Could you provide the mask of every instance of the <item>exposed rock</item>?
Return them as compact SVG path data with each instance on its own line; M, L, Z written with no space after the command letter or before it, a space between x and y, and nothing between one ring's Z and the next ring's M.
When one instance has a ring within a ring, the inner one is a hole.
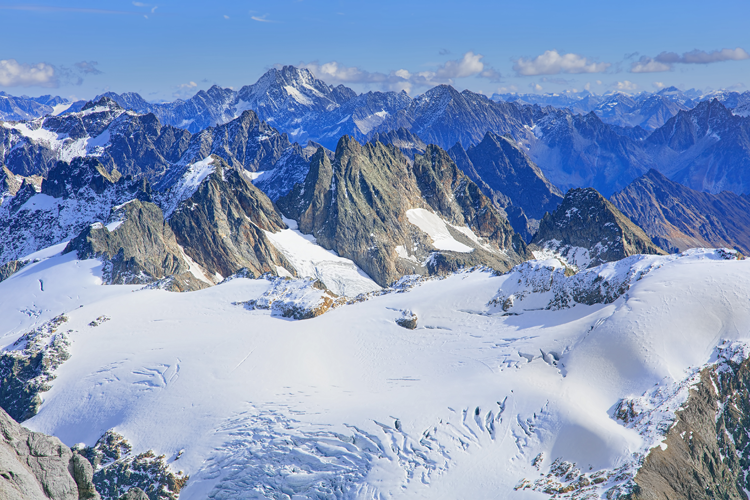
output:
M612 196L611 202L633 221L643 228L653 241L666 251L674 252L696 247L726 247L738 249L746 255L750 255L750 200L746 197L740 196L728 191L712 194L694 190L670 180L655 170L650 170L647 174L631 183L626 189Z
M132 445L121 435L111 430L105 433L93 447L82 447L77 450L91 465L94 471L93 482L102 497L106 500L118 500L124 497L130 500L147 498L151 500L177 500L180 492L190 478L181 472L172 472L164 455L157 455L151 450L136 455L132 453Z
M656 246L641 228L634 224L613 205L592 188L569 190L562 203L555 212L546 214L540 223L539 230L532 241L532 245L544 249L549 249L557 252L579 268L595 266L605 262L616 261L635 254L665 254L663 250Z
M223 278L231 275L246 267L256 278L267 273L278 274L277 267L284 267L291 275L296 275L295 269L271 243L263 231L276 232L287 227L267 196L257 188L237 169L231 167L214 155L211 170L205 177L190 196L184 200L169 218L168 223L186 254L203 268L211 278L218 274Z
M243 305L249 309L262 309L271 310L272 315L299 320L310 319L321 315L332 308L346 303L346 299L341 298L326 288L324 284L318 280L309 278L299 279L293 279L286 277L266 277L274 283L259 299L236 304Z
M96 158L76 158L72 163L58 162L49 173L49 177L43 183L39 194L33 182L26 179L15 195L0 205L0 264L13 260L17 260L31 253L72 238L93 223L107 220L112 208L135 198L151 200L151 190L147 183L119 176L116 172L109 172Z
M205 158L213 154L220 157L231 166L235 168L244 168L250 171L262 171L272 169L284 152L291 144L286 134L282 134L265 122L260 120L254 111L244 111L240 116L222 125L207 128L193 135L185 152L180 159L180 164L188 164Z
M424 154L428 146L417 136L401 126L398 130L392 130L385 132L375 133L369 142L378 142L395 146L401 150L409 159L414 159L416 154Z
M59 328L67 321L67 316L60 315L21 336L15 343L0 353L0 405L15 421L22 422L32 417L37 413L42 402L41 393L51 390L50 383L56 378L55 370L70 357L68 350L70 343L66 332L58 332Z
M547 179L539 168L516 143L510 136L499 136L489 131L479 144L468 149L466 155L471 163L469 169L463 171L473 180L481 179L492 191L501 193L507 197L514 206L521 207L530 218L541 219L546 212L552 212L562 201L563 193ZM451 150L452 156L458 153L455 146ZM491 198L493 193L485 193Z
M636 489L629 497L634 500L654 500L668 498L711 499L718 498L736 500L746 500L750 482L747 477L748 463L750 459L750 438L746 430L750 427L750 363L745 354L739 357L732 357L711 368L706 368L701 372L700 381L690 392L688 400L677 413L675 423L669 428L664 441L665 447L657 447L651 450L635 477Z
M412 164L397 148L379 143L372 143L362 146L350 137L343 137L339 142L334 160L330 161L321 148L311 159L311 165L304 184L297 184L288 195L278 200L279 207L288 216L298 221L300 231L313 235L320 245L354 261L378 284L385 286L404 275L451 272L459 268L483 264L505 271L528 255L525 244L477 186L460 171L445 152L434 146L428 147L424 155L417 155ZM407 213L411 209L423 209L441 217L448 233L469 251L437 251L431 238L408 220ZM465 228L472 237L456 228Z
M96 500L100 498L91 481L93 469L85 466L86 460L74 453L56 438L27 430L11 419L9 415L0 408L0 499L9 500Z
M407 329L412 330L416 329L418 324L418 316L409 310L404 310L406 311L402 311L402 316L396 319L396 324L402 327Z
M750 117L736 116L720 102L716 99L701 103L689 111L681 111L663 126L652 133L644 143L649 154L657 160L656 164L659 170L673 180L696 190L717 193L727 190L740 194L750 192Z
M205 288L208 284L190 275L190 267L183 257L171 228L164 220L161 209L152 203L134 200L113 211L113 218L121 220L118 226L111 231L101 223L94 224L85 229L67 245L63 253L76 251L79 259L99 258L104 262L103 279L106 284L146 284L170 276L179 276L185 280L175 280L175 286L180 292Z
M6 263L0 266L0 282L5 280L28 264L28 261L22 261L14 260Z
M136 487L132 487L125 493L121 496L119 500L149 500L149 497L140 488Z
M263 191L274 202L291 191L295 184L304 182L310 167L310 159L320 146L310 142L304 149L295 143L285 151L275 164L273 169L264 173L253 184Z

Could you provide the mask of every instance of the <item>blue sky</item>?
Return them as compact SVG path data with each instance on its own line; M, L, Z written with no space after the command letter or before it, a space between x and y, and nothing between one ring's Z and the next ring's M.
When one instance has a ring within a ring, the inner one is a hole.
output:
M305 65L329 83L343 83L357 90L407 89L413 96L440 82L488 94L499 91L546 92L588 88L597 93L618 89L629 91L654 90L662 85L704 89L731 88L745 91L750 87L750 36L750 4L747 0L685 1L546 1L459 1L248 0L232 1L182 0L16 1L0 0L0 24L3 34L0 49L0 89L15 95L57 94L65 97L88 98L107 90L140 92L148 101L189 96L214 84L236 88L255 82L267 69L280 64Z

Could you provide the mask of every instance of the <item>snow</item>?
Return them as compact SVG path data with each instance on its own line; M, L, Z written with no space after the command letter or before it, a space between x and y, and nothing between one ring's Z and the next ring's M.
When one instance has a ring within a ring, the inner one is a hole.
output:
M300 276L318 279L324 283L328 289L338 295L352 296L381 289L376 283L353 262L317 245L313 236L305 235L298 231L296 221L289 219L283 219L290 228L274 233L266 231L265 233L272 243L295 268Z
M53 116L57 116L61 114L66 111L66 110L72 106L73 102L69 102L67 103L63 103L55 105L51 114Z
M638 256L588 270L608 280L631 278L627 291L612 303L505 314L490 302L498 292L517 285L520 269L501 276L482 271L458 273L442 279L405 279L400 290L373 293L368 300L340 306L314 319L295 321L238 304L270 295L274 282L239 278L204 290L181 294L130 286L100 286L101 265L97 260L78 261L73 254L59 255L59 245L0 284L0 345L9 346L23 333L64 312L72 357L60 366L37 416L23 423L31 429L54 434L70 445L80 442L92 444L110 427L126 436L137 453L150 449L166 455L173 468L191 474L180 500L252 498L332 498L331 490L352 499L473 498L550 498L532 488L515 491L515 486L545 479L556 459L572 462L583 472L626 470L632 476L640 456L663 441L663 432L686 395L698 368L718 359L746 355L750 335L750 261L725 260L726 252L700 249L669 256ZM527 300L544 304L544 292L533 289L564 264L552 259L527 264ZM630 397L648 411L644 419L626 425L612 417L612 408ZM411 331L395 324L406 310L418 316L418 329ZM313 242L299 235L290 246L301 259L302 247ZM595 490L596 498L619 483L613 476ZM103 314L112 319L94 328L88 325Z
M311 106L315 103L296 89L292 86L285 86L284 88L291 97L299 103L307 106Z
M387 118L389 114L387 111L383 110L372 114L364 118L360 119L355 119L353 120L355 124L363 134L367 134L376 127L380 125Z
M193 195L205 178L215 171L214 159L211 155L187 166L186 171L170 190L168 198L164 201L164 205L163 209L165 218L169 218L181 202L189 198Z
M416 226L432 238L434 247L439 250L467 253L472 252L474 249L464 244L459 242L450 234L445 221L435 214L425 209L418 208L407 210L406 215L410 223Z

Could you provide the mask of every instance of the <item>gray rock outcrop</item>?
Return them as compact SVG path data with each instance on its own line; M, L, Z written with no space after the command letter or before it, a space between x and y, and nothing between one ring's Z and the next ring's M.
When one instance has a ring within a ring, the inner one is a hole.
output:
M375 143L362 145L346 135L339 142L332 162L321 148L311 159L311 166L305 181L296 185L288 194L277 201L279 208L289 217L298 221L300 231L313 235L320 245L354 261L377 283L384 287L406 274L438 274L476 265L487 265L499 270L507 270L528 257L526 245L492 203L469 178L465 176L445 152L436 146L429 146L423 155L417 155L412 163L396 147ZM451 237L469 247L469 252L438 251L431 238L408 220L407 213L410 209L424 209L442 218ZM454 227L470 228L485 244L474 241Z
M0 409L0 497L4 500L99 500L100 497L93 485L93 469L86 459L74 453L57 438L27 430L10 418L4 410Z
M168 277L174 277L170 285L171 289L178 291L196 290L209 285L190 274L190 266L182 256L174 234L164 219L161 209L152 203L134 200L121 207L113 215L118 218L124 219L119 226L111 231L101 223L94 224L86 228L66 246L63 253L76 251L79 259L99 258L104 262L103 278L106 284L146 284Z

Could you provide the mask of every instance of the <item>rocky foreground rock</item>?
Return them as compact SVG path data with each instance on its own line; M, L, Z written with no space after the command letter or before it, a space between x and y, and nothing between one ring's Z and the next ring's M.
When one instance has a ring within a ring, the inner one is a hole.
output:
M100 500L93 483L93 469L89 461L63 444L58 438L30 431L14 421L4 410L0 409L0 497L4 500Z

